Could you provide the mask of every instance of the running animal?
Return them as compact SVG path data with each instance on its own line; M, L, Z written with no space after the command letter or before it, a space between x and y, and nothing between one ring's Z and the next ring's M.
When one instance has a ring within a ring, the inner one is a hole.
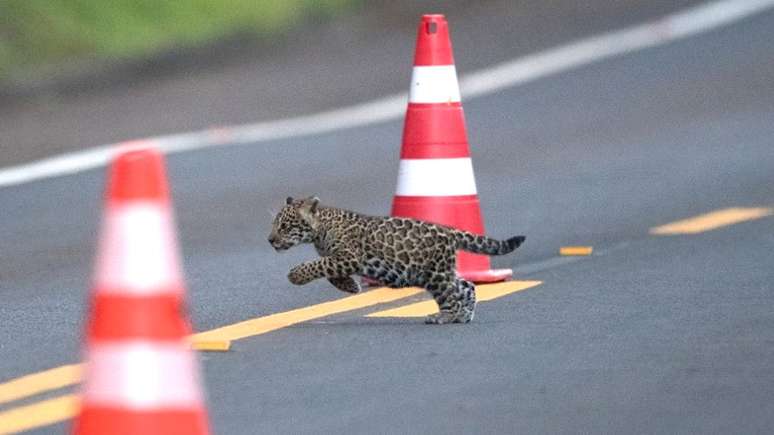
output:
M369 278L389 287L398 288L415 286L424 288L431 293L440 311L427 317L425 322L430 324L467 323L473 319L476 301L474 284L457 276L455 271L457 250L490 255L502 255L512 252L524 242L526 236L515 236L503 241L435 224L407 218L366 216L349 210L320 206L318 197L295 199L288 197L285 205L275 217L268 241L278 252L302 243L313 243L321 258L292 267L288 275L289 282L299 286L320 278L325 278L338 289L350 293L358 293L362 289L352 275Z

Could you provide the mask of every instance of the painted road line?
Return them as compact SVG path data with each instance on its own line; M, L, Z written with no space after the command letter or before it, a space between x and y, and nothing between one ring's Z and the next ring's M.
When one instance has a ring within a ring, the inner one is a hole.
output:
M364 293L285 312L265 316L195 334L189 337L194 342L231 341L259 335L307 321L345 312L391 302L425 292L419 288L392 289L388 288L379 288ZM15 408L0 414L0 427L18 428L25 430L49 425L72 418L75 413L75 396L69 395L56 399L46 400L26 406ZM73 385L80 382L81 364L74 364L23 377L0 385L0 391L9 391L8 396L14 400L57 388ZM541 281L514 281L503 283L477 286L479 301L486 301L541 284ZM14 394L9 392L18 385L26 385L31 386Z
M253 319L195 334L189 337L192 343L222 343L263 334L310 320L390 302L411 296L425 291L417 288L394 289L380 288L364 293L306 307ZM25 376L0 384L0 403L13 401L56 389L74 385L81 381L82 364L72 364ZM7 412L8 416L15 416L26 422L33 421L36 417L27 415L31 412L37 412L37 408L30 406L16 409L25 410L25 413L11 413L14 409ZM48 414L41 414L38 426L44 426L52 423ZM70 417L62 411L58 414L63 420ZM66 402L52 402L64 406Z
M666 44L728 25L774 7L774 0L716 0L688 8L645 23L581 39L553 48L508 61L462 76L459 83L462 95L467 99L485 95L614 57ZM219 128L146 139L166 153L171 153L249 143L260 143L279 139L306 136L368 125L398 119L405 113L408 93L401 93L369 102L304 116L245 125ZM16 185L49 178L78 173L105 165L126 144L111 144L53 157L22 165L0 169L0 187Z
M216 341L195 341L191 343L191 349L198 351L213 351L226 352L230 350L231 342L227 340L220 340Z
M478 302L487 301L505 296L520 291L541 285L543 281L510 281L494 284L480 285L476 286L476 296ZM427 300L396 308L368 314L367 317L421 317L439 312L437 305L433 300Z
M379 288L368 292L324 303L249 320L200 333L195 334L191 337L195 341L235 340L262 334L307 321L345 312L369 307L375 305L394 301L420 293L425 290L414 288L393 289L387 288Z
M81 368L82 364L70 364L33 374L28 375L0 384L0 405L48 391L69 386L80 382L82 373ZM0 428L4 427L0 424Z
M593 250L593 246L565 246L560 248L559 252L561 256L587 256L592 254Z
M0 412L0 435L11 434L57 423L75 417L79 410L79 400L77 396L73 394L69 394L12 409L4 412Z
M696 234L747 221L749 221L771 216L774 212L773 208L756 207L758 208L729 208L715 211L705 214L677 221L650 229L650 233L656 235L667 235Z

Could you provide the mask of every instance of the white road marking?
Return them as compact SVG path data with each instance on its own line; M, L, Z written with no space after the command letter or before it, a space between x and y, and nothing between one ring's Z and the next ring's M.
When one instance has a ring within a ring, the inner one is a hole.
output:
M459 80L461 91L466 99L477 97L620 55L665 44L731 24L774 7L774 0L716 0L679 11L645 23L593 36L509 61L464 76ZM397 119L404 114L408 98L407 92L369 102L304 116L237 126L149 138L163 153L174 153L206 148L258 142L317 134ZM78 173L105 165L126 144L111 144L91 149L70 153L0 170L0 187L12 186L39 180Z

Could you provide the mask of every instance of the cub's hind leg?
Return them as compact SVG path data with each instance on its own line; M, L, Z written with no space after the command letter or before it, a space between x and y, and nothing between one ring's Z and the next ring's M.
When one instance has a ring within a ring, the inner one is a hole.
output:
M431 315L425 319L425 323L430 324L463 323L468 323L473 319L475 312L475 308L476 302L474 285L468 281L459 278L450 274L443 275L437 274L430 278L425 287L432 295L439 307L439 312Z
M473 320L475 314L476 300L475 287L473 283L458 277L454 279L460 291L461 295L461 300L460 311L458 317L458 321L461 323L468 323Z
M361 286L356 280L349 276L345 277L333 277L327 278L330 283L339 290L349 293L355 294L361 292Z

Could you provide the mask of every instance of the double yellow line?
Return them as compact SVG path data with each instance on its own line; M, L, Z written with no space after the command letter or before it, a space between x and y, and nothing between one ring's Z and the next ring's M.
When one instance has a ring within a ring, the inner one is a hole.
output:
M0 414L0 434L12 434L57 423L73 418L78 413L79 407L79 399L77 395L73 394L67 394L53 398L11 409Z
M0 434L8 434L56 423L65 420L74 416L78 408L78 397L72 394L62 396L15 408L0 414ZM0 385L0 405L42 393L73 385L80 382L82 364L71 364L18 378Z
M370 307L391 302L425 293L424 289L414 288L395 289L380 288L364 293L297 309L248 320L192 335L190 338L192 342L232 341L263 334L304 322L346 312ZM0 413L0 434L10 434L56 423L74 417L78 411L78 397L74 394L67 394L20 407ZM71 364L25 376L0 384L0 405L50 391L79 384L82 376L82 364ZM476 286L479 300L488 300L539 285L540 281L513 281L504 283ZM429 314L437 310L433 301L418 302L425 308L419 315ZM411 304L406 307L409 311L392 313L399 316L405 316L408 312L417 313L415 304ZM372 316L392 315L387 311L372 314Z

